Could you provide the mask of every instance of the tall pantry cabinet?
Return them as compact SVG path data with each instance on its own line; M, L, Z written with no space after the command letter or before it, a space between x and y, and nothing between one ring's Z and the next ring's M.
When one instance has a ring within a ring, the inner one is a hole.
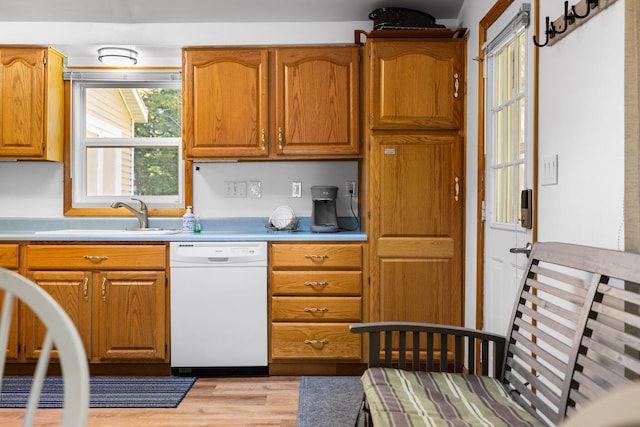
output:
M365 43L363 136L366 146L363 167L366 210L363 225L369 237L370 247L370 320L375 321L411 321L458 325L463 325L464 151L465 73L466 40L462 39L399 38L375 37L372 32Z

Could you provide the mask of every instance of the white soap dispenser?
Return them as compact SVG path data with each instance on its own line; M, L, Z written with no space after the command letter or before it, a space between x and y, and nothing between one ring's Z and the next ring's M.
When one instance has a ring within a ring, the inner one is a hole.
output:
M185 232L194 232L195 230L196 218L192 211L192 206L187 206L187 210L185 214L183 215L182 220L182 231Z

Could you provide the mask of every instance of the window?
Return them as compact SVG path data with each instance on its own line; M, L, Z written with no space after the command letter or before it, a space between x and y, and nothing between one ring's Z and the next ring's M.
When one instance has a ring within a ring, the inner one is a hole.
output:
M173 81L160 77L155 81L148 71L142 81L117 73L112 76L105 76L105 72L93 74L82 73L82 78L72 82L72 185L72 208L105 208L115 201L129 202L132 197L142 199L150 208L159 209L179 208L184 206L184 165L182 159L182 106L181 83L179 79ZM69 75L71 80L75 77L72 71Z
M487 64L489 77L487 99L489 113L487 131L487 165L490 172L488 178L493 198L492 215L490 219L493 224L514 225L518 223L521 201L519 196L526 184L525 167L526 169L529 114L527 110L528 101L527 96L528 89L527 74L527 33L525 23L516 21L514 26L497 38L487 49Z

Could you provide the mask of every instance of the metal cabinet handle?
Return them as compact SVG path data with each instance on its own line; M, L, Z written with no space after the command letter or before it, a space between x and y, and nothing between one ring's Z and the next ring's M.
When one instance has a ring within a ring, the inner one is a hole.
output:
M265 130L266 129L262 128L261 133L261 137L262 149L263 151L266 150L266 137Z
M106 290L107 278L105 277L103 277L101 288L101 293L103 302L106 302Z
M454 182L455 190L455 194L454 198L456 202L457 201L459 200L460 188L459 178L457 177L456 176Z
M327 255L305 255L305 258L308 259L327 259L330 257Z
M326 307L320 308L315 307L309 308L310 307L305 307L304 310L305 312L316 313L324 313L329 311L330 310Z
M103 261L108 260L108 257L106 256L96 256L84 255L84 257L83 258L97 264Z
M459 75L458 73L454 73L454 98L458 98L459 96Z
M320 282L318 281L307 281L309 282L304 282L305 287L306 286L317 287L325 287L329 285L329 282L327 281Z
M278 128L278 133L279 149L282 150L284 146L284 138L282 126Z
M305 339L304 343L310 345L324 345L329 344L329 341L327 339L321 340L311 340Z
M83 287L83 296L85 301L88 301L88 282L89 278L87 277L84 278Z

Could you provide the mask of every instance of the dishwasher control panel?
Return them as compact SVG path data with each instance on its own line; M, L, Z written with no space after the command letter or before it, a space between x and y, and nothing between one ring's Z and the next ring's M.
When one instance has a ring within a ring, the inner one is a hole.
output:
M266 242L172 242L170 246L170 259L173 266L181 263L205 265L226 263L229 264L262 264L266 265L267 259L267 246Z

